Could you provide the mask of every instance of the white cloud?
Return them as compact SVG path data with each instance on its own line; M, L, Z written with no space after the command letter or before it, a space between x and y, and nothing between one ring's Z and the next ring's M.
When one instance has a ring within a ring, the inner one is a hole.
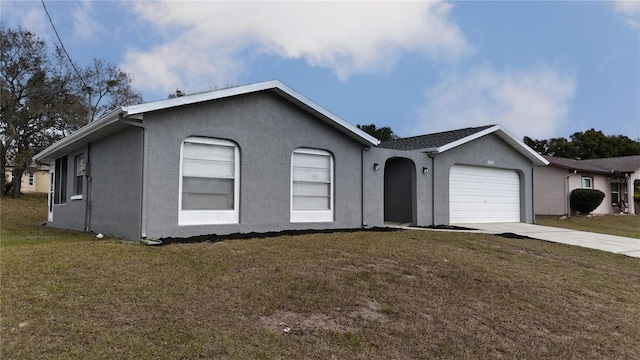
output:
M93 3L90 1L82 1L72 10L72 16L74 35L78 38L83 41L89 40L95 37L97 33L104 30L94 18L95 15L92 7Z
M22 2L8 1L2 3L0 11L1 19L7 26L9 28L16 30L20 25L24 30L28 30L35 34L39 37L45 39L49 34L50 31L52 35L51 27L40 2Z
M640 1L636 0L614 0L610 2L611 6L613 7L615 11L625 17L626 24L632 28L636 29L640 28Z
M212 82L223 83L231 82L246 69L246 65L256 53L304 60L310 65L332 69L338 78L345 79L355 74L382 71L392 68L398 58L405 52L422 52L435 61L454 61L470 49L461 31L449 18L451 4L440 1L412 2L403 3L389 2L175 2L138 2L132 3L134 13L154 26L165 39L164 44L146 49L129 49L126 55L125 68L136 75L136 87L144 90L162 88L165 92L183 86L194 90Z
M575 77L552 68L543 66L523 71L512 71L498 72L487 66L473 69L467 73L451 75L426 91L427 104L419 110L419 124L409 133L418 134L491 124L500 124L520 138L527 136L534 138L546 138L555 135L555 131L566 122L570 104L575 92Z

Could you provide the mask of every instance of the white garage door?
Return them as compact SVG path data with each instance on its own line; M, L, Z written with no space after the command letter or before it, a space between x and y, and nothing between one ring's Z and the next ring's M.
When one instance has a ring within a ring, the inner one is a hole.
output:
M478 223L501 222L520 222L520 180L517 172L512 170L456 165L451 168L449 185L450 213L450 223Z

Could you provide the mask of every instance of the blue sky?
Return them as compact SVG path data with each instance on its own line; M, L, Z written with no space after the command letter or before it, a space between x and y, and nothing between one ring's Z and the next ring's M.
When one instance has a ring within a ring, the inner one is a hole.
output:
M569 137L572 133L594 128L608 135L622 135L640 139L640 1L504 1L342 2L266 2L44 1L71 58L86 67L95 57L117 64L129 73L147 101L163 99L178 89L193 93L229 86L278 79L352 124L389 126L402 137L466 127L500 123L519 138L526 136L534 138ZM1 1L0 18L9 28L24 27L53 45L57 41L40 1Z

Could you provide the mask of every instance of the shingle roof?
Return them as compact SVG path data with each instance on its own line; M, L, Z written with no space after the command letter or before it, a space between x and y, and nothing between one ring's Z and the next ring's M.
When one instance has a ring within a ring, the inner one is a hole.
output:
M459 140L492 127L496 125L487 125L487 126L467 128L456 130L423 135L405 138L382 142L378 147L400 150L407 150L428 149L437 148L442 146Z
M544 156L550 163L552 165L564 168L588 172L601 173L628 173L638 171L640 168L640 155L630 156L594 159L580 160L548 156Z

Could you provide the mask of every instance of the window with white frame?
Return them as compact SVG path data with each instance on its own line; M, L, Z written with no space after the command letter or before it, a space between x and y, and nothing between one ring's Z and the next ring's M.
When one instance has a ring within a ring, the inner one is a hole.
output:
M75 170L74 178L73 191L74 199L81 199L83 192L83 178L85 171L84 153L79 155L75 156L74 161L74 172Z
M239 150L236 144L227 140L199 137L191 137L184 140L181 147L179 209L179 225L230 224L239 222Z
M29 174L28 181L29 186L34 186L35 175L34 172L30 172Z
M295 150L292 155L291 168L291 209L290 222L330 222L334 220L334 162L332 154L327 151L313 149L301 148Z
M620 200L620 184L618 183L612 182L611 185L611 201L612 205L616 206L619 204Z
M582 177L582 181L581 186L583 189L592 189L592 178L590 177Z

